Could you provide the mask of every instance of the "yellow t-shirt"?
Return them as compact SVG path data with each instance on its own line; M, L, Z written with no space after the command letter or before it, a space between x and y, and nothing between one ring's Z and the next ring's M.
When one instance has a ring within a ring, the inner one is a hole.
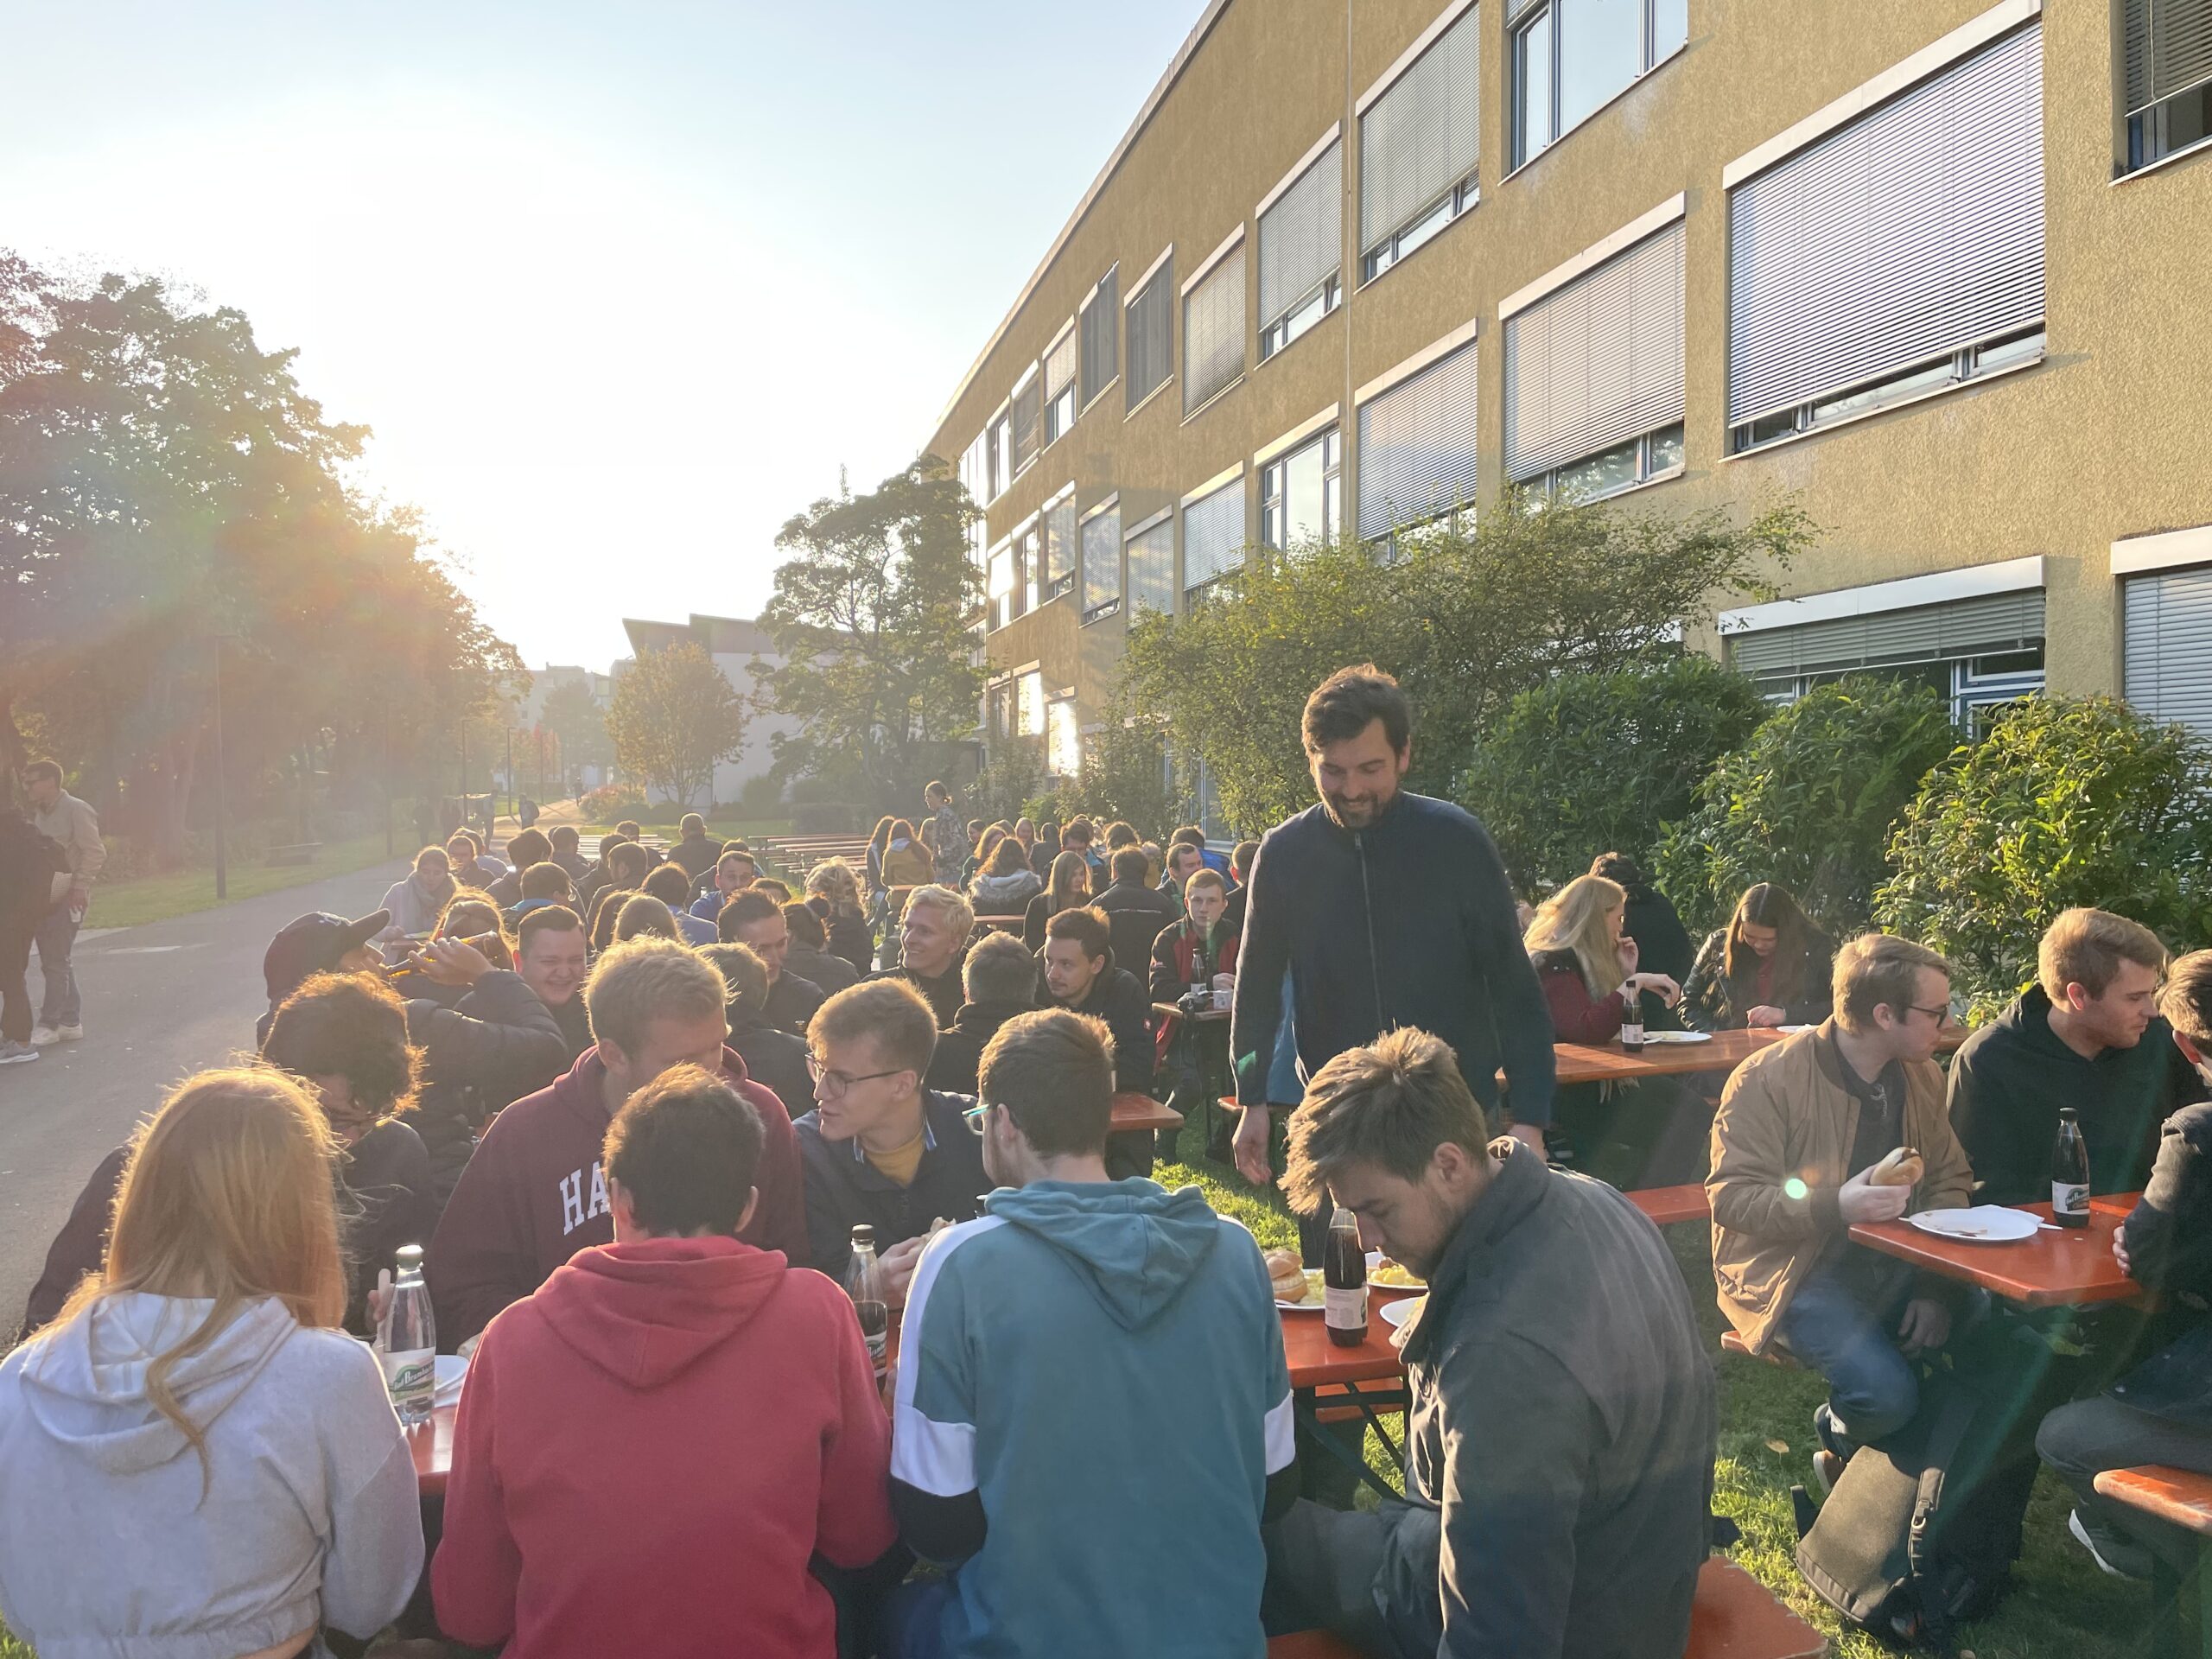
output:
M862 1146L862 1152L869 1164L880 1173L902 1187L910 1185L917 1175L925 1148L925 1128L903 1146L880 1154Z

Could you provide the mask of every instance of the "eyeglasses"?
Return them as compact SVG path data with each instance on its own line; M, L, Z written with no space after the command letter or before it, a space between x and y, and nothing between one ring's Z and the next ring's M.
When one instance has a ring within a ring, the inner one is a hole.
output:
M895 1068L874 1073L855 1076L828 1069L817 1056L810 1052L807 1058L807 1068L820 1096L832 1099L842 1097L855 1084L898 1075L910 1068Z
M1929 1014L1940 1027L1948 1016L1950 1010L1948 1006L1926 1007L1919 1005L1907 1005L1907 1012Z
M981 1103L963 1111L962 1119L971 1133L980 1138L985 1134L985 1118L992 1108L989 1103Z

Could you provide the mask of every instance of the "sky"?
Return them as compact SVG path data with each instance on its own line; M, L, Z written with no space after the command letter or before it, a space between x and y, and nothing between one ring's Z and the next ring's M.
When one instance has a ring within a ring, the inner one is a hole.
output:
M772 591L779 526L841 482L864 491L919 453L951 396L1197 18L1203 0L1126 0L1106 11L1040 0L814 0L607 5L142 0L72 5L0 0L0 27L17 69L0 105L0 244L66 273L151 272L251 316L262 346L298 347L297 376L330 417L373 429L359 486L416 509L481 613L530 663L607 664L628 652L622 616L754 615Z

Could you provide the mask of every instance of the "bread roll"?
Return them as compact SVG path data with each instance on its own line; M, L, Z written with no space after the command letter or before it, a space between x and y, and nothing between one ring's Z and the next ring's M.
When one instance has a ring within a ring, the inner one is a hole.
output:
M1308 1287L1300 1259L1296 1252L1287 1249L1268 1250L1263 1258L1270 1275L1273 1294L1277 1300L1294 1303L1302 1301L1308 1295Z
M1890 1186L1916 1186L1924 1174L1924 1160L1916 1149L1900 1147L1891 1153L1867 1173L1867 1181L1870 1185Z

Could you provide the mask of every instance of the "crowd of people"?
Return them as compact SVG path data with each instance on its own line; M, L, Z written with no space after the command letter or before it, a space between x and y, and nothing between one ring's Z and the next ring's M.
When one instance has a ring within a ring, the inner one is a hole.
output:
M1192 825L1151 842L1127 823L963 823L944 784L875 829L858 868L833 858L785 881L693 814L664 853L626 822L584 859L573 829L523 829L497 857L467 829L424 849L369 917L302 916L270 943L256 1065L191 1077L89 1175L0 1366L0 1480L42 1501L0 1508L0 1618L45 1650L286 1656L385 1628L515 1654L1262 1654L1266 1634L1321 1625L1368 1655L1679 1656L1713 1529L1716 1378L1675 1257L1625 1192L1689 1146L1711 1205L1713 1294L1745 1352L1786 1356L1825 1379L1810 1474L1823 1491L1915 1422L1930 1365L1971 1369L2006 1309L1850 1243L1853 1223L2045 1197L2062 1111L2080 1126L2094 1194L2142 1192L2116 1249L2164 1312L2113 1312L2072 1328L2086 1356L2044 1393L2039 1449L2075 1493L2075 1534L2105 1570L2139 1575L2187 1541L2095 1497L2097 1471L2152 1461L2212 1471L2211 950L2181 957L2122 916L2069 910L2044 935L2037 982L1957 1048L1950 965L1904 938L1826 938L1782 886L1758 884L1698 945L1633 857L1611 850L1531 910L1474 817L1406 790L1413 711L1390 677L1362 666L1317 688L1302 721L1316 804L1226 855ZM1159 1093L1191 1112L1226 1090L1237 1108L1225 1156L1255 1185L1286 1187L1310 1267L1338 1211L1428 1288L1400 1339L1408 1383L1402 1503L1357 1510L1327 1431L1299 1419L1260 1249L1198 1189L1148 1179L1180 1141L1112 1131L1116 1096ZM423 1246L439 1348L467 1358L442 1502L419 1499L411 1453L370 1350L407 1244ZM1628 1021L1777 1033L1733 1071L1662 1094L1556 1086L1554 1042L1607 1043ZM37 866L39 918L89 874L81 847L56 841ZM895 1343L865 1333L846 1281L888 1307ZM1188 1012L1228 1007L1219 1075Z

